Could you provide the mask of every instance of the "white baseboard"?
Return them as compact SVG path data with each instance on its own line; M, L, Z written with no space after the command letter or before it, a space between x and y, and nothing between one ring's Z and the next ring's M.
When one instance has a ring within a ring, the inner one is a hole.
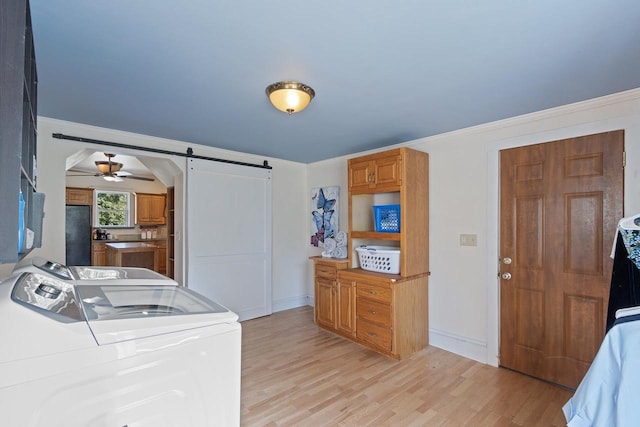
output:
M442 349L479 362L487 364L487 343L465 337L459 336L442 331L431 329L429 331L429 344Z
M309 296L299 296L301 297L296 297L278 300L276 301L272 301L272 312L277 312L304 306L309 305L308 300Z

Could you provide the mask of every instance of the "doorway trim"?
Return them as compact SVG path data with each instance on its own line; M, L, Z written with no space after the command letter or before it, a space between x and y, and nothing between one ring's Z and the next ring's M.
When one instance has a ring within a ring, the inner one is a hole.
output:
M556 129L508 138L496 141L487 147L487 241L486 245L487 261L486 275L487 293L487 348L486 363L495 367L499 366L500 316L500 283L498 278L499 268L500 221L499 214L499 204L500 150L571 138L592 134L624 129L626 136L629 125L628 118L623 117L610 120L605 120ZM625 186L623 200L623 211L625 206L626 194L629 186ZM624 173L624 181L627 181L627 168Z

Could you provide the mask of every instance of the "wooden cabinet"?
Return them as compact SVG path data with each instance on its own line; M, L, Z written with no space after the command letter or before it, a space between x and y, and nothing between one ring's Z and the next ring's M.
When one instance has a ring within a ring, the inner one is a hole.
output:
M354 307L351 295L356 293L344 292L347 288L340 289L337 280L337 274L338 270L348 267L348 261L328 258L313 257L314 265L315 312L314 317L317 324L335 332L348 330L350 319L344 319L345 313L349 311L349 307ZM343 317L343 321L339 322L341 314Z
M100 242L92 242L92 266L106 266L106 243Z
M338 283L350 282L355 284L355 300L356 316L355 341L396 359L400 359L422 349L428 345L428 295L427 274L414 276L407 278L396 275L368 272L358 269L347 269L338 271Z
M167 189L167 231L168 235L167 246L167 258L166 275L171 278L175 278L175 198L174 186Z
M93 206L93 189L70 187L66 187L66 205L86 205Z
M349 192L349 232L348 236L349 258L347 262L315 257L316 322L321 327L340 334L374 350L396 359L403 358L428 346L428 153L401 148L352 159L348 161ZM398 247L400 251L400 274L395 275L359 269L354 248L363 244L384 245ZM373 205L400 204L400 232L375 232Z
M136 193L136 224L143 225L149 225L166 224L166 194L158 194Z
M158 272L158 266L159 262L158 255L158 247L154 244L139 242L130 242L116 243L112 242L106 244L106 264L110 266L135 267L146 268Z
M25 256L31 249L41 246L44 195L36 191L36 165L37 73L29 4L28 0L0 1L0 15L1 19L0 32L0 94L0 204L2 208L2 219L0 223L0 263L12 263ZM33 239L27 237L27 228L34 232Z
M348 247L352 267L358 267L357 257L354 248L364 244L394 246L400 248L400 275L404 277L427 273L429 269L428 200L428 153L406 148L400 148L348 160L349 193L348 198L349 220ZM400 231L396 233L384 232L376 232L372 206L387 205L400 205Z
M167 275L167 241L158 241L153 243L158 247L158 272L164 275Z
M363 191L367 192L373 190L378 191L382 191L399 187L402 183L402 156L396 149L392 152L380 153L355 159L349 160L349 190L353 192L356 191Z

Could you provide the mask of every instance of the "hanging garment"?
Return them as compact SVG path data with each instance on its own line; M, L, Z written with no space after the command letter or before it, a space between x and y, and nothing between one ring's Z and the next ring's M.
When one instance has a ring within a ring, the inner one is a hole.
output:
M608 308L606 331L610 330L614 323L616 310L636 306L640 306L640 214L632 217L622 219L619 223L613 253L614 260Z

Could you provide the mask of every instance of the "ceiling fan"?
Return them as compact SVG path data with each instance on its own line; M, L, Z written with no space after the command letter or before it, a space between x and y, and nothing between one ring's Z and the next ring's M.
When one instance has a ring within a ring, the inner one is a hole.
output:
M104 153L108 160L104 161L94 161L99 173L91 174L84 173L83 175L68 175L71 176L92 176L103 177L105 180L113 182L120 182L126 179L133 179L145 181L156 181L152 178L138 176L134 176L129 172L122 170L123 164L112 160L116 155L112 153ZM77 171L69 170L72 172L80 172L82 171Z

